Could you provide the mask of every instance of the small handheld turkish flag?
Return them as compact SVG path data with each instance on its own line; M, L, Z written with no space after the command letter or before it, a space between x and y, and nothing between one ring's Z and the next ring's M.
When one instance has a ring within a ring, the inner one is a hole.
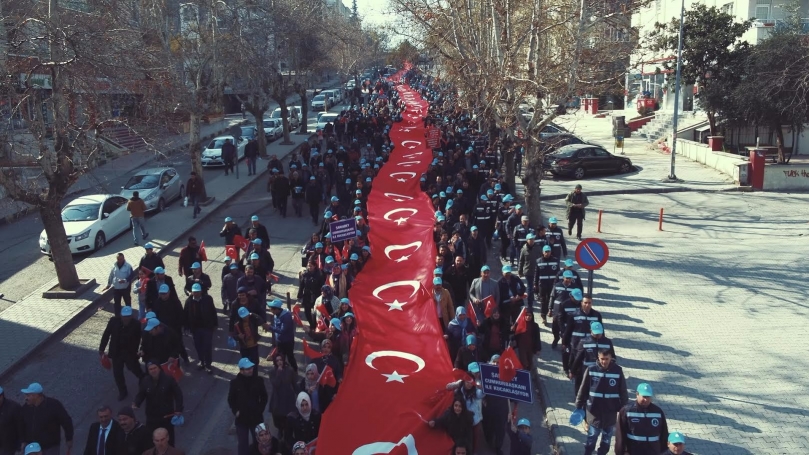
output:
M318 381L319 385L324 385L332 387L336 387L337 383L336 378L331 367L327 365L322 372Z
M498 361L498 371L500 380L504 382L511 382L516 375L516 369L523 369L512 347L509 346L501 355Z
M516 325L514 333L517 334L521 334L527 331L527 324L525 318L527 309L524 306L517 317Z
M278 353L278 348L276 347L278 346L274 347L270 354L266 357L266 359L272 362L274 362L274 358L276 357Z
M321 332L325 332L328 328L326 324L324 319L322 317L318 317L317 320L317 327L316 331Z
M324 355L321 353L316 351L310 347L309 346L306 340L303 340L303 349L305 357L306 357L310 359L315 359L320 358Z
M229 257L235 261L238 261L238 250L236 246L234 245L226 245L226 256Z
M330 315L323 302L320 302L316 307L317 311L321 314L323 318L328 319L330 319Z
M101 357L100 362L102 367L107 370L111 370L112 364L110 358L108 357L106 353L105 353L101 355Z
M233 242L235 246L244 251L248 249L249 245L249 241L244 237L240 235L235 235L233 239Z
M484 310L485 317L490 317L493 312L496 307L497 309L497 305L492 295L488 297L483 300L483 301L485 305Z
M201 261L206 261L208 260L206 251L204 243L204 239L203 241L201 241L198 254Z
M477 315L474 306L471 301L467 303L466 311L467 309L467 317L474 326L477 326Z
M144 272L147 277L152 275L153 271L150 269L146 267L141 266L140 269Z
M293 319L298 326L302 326L303 325L300 316L301 307L300 304L295 304L292 308L292 315Z

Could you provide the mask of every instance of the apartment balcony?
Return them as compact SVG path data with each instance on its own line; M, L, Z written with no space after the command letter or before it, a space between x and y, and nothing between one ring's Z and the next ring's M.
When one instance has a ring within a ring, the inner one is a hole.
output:
M783 20L777 19L755 19L751 28L743 35L741 39L746 41L752 45L755 45L768 38L772 32L779 29L787 26ZM809 18L805 18L801 20L801 28L803 33L809 34Z

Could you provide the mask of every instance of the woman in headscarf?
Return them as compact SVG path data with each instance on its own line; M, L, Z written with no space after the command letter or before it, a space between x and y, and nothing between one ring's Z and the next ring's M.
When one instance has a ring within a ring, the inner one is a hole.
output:
M439 418L427 422L431 428L436 428L443 429L453 441L455 444L464 445L471 445L473 437L473 414L466 407L465 401L460 395L456 394L451 405Z
M325 332L318 332L310 328L308 332L309 337L313 340L321 343L325 340L329 340L333 342L332 347L333 355L342 361L342 345L340 339L342 335L341 328L341 323L339 319L334 318L329 321L329 326Z
M482 338L482 350L483 358L491 358L491 356L502 353L505 349L511 334L508 320L501 316L500 310L496 305L490 316L485 319L480 325L478 329Z
M302 441L298 441L293 445L292 450L292 455L307 455L306 452L306 443Z
M354 314L350 312L344 314L341 320L341 324L342 332L340 337L342 360L343 364L347 365L350 355L350 350L353 342L358 333L357 326Z
M260 423L255 427L256 441L250 446L249 451L250 455L283 455L282 445L278 439L274 437L264 423Z
M273 419L273 423L281 435L283 433L287 424L286 420L288 415L295 410L295 406L294 397L298 391L296 388L297 376L297 372L287 364L283 354L276 354L272 360L274 366L269 372L269 377L272 388L269 404L269 410Z
M467 335L475 333L475 329L473 324L468 319L466 309L462 306L458 306L455 311L455 317L449 323L444 336L448 343L450 355L450 359L455 359L459 350L463 345Z
M339 307L336 311L331 314L331 318L343 319L344 314L352 312L352 307L349 298L341 298Z
M318 437L319 430L321 419L321 414L317 411L313 410L311 404L311 397L305 392L301 392L297 394L296 404L297 410L289 414L287 420L287 425L284 434L284 439L288 444L292 441L301 441L308 443Z
M322 372L327 365L331 368L339 384L342 380L343 368L343 364L340 357L339 359L333 352L334 343L329 338L321 342L321 351L322 356L319 358L314 360L313 363L318 367L318 371Z
M323 414L333 399L336 389L329 386L320 384L319 382L321 371L315 363L310 363L306 368L304 377L299 381L298 389L307 393L312 399L312 405L313 409Z

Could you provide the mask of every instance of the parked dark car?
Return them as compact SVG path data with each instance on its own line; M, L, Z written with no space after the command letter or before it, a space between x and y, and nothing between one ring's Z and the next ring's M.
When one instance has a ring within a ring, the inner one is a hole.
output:
M544 161L545 166L554 176L571 176L577 179L593 174L627 173L635 169L628 158L613 155L600 146L592 144L575 144L562 147L553 153L546 155Z

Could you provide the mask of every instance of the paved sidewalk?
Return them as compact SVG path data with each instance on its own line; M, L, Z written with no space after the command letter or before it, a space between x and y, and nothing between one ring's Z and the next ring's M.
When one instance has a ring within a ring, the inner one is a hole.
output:
M80 278L85 279L95 278L99 286L77 299L42 299L41 294L58 283L55 278L0 314L0 378L54 334L70 325L71 321L93 305L110 300L111 290L104 294L99 293L106 285L109 272L119 251L124 253L128 262L137 264L143 254L143 248L133 246L131 236L125 233L107 246L103 251L83 260L76 266ZM154 244L159 253L176 241L181 241L191 230L219 207L226 204L253 180L265 178L266 165L258 164L258 175L248 177L245 163L241 162L240 178L221 175L205 183L209 195L215 196L215 200L204 208L200 217L193 219L191 209L181 207L177 210L169 210L149 218L150 242ZM298 140L295 145L282 145L275 143L268 146L268 153L284 157L304 141ZM218 239L205 239L210 246Z
M809 451L809 438L804 430L809 426L809 396L801 374L809 365L802 345L794 341L804 339L802 323L807 314L803 251L794 247L809 235L809 196L754 193L680 193L663 195L620 195L591 197L591 206L607 207L601 234L595 234L594 220L587 220L584 237L597 236L610 246L610 261L594 275L594 308L602 312L607 335L614 339L619 364L625 368L631 400L640 381L653 384L657 402L667 414L669 429L685 433L688 451L701 454L791 454ZM584 430L566 423L573 409L573 386L561 370L561 352L543 349L540 365L548 418L560 453L583 454ZM565 215L562 200L544 203L544 217ZM657 230L657 211L663 206L666 214L662 232ZM544 343L553 339L549 328L541 328ZM577 242L568 240L571 257Z
M671 155L662 153L643 138L633 136L624 140L624 155L631 159L638 171L623 175L599 176L578 181L571 179L544 179L541 183L543 200L554 199L566 196L577 183L581 183L586 192L628 193L632 192L645 193L687 191L725 191L739 188L730 178L713 169L677 155L675 173L682 182L666 182L662 180L669 176ZM614 149L614 139L612 135L612 117L598 118L580 112L559 117L556 122L587 141L603 146L610 152L620 155L621 149Z

